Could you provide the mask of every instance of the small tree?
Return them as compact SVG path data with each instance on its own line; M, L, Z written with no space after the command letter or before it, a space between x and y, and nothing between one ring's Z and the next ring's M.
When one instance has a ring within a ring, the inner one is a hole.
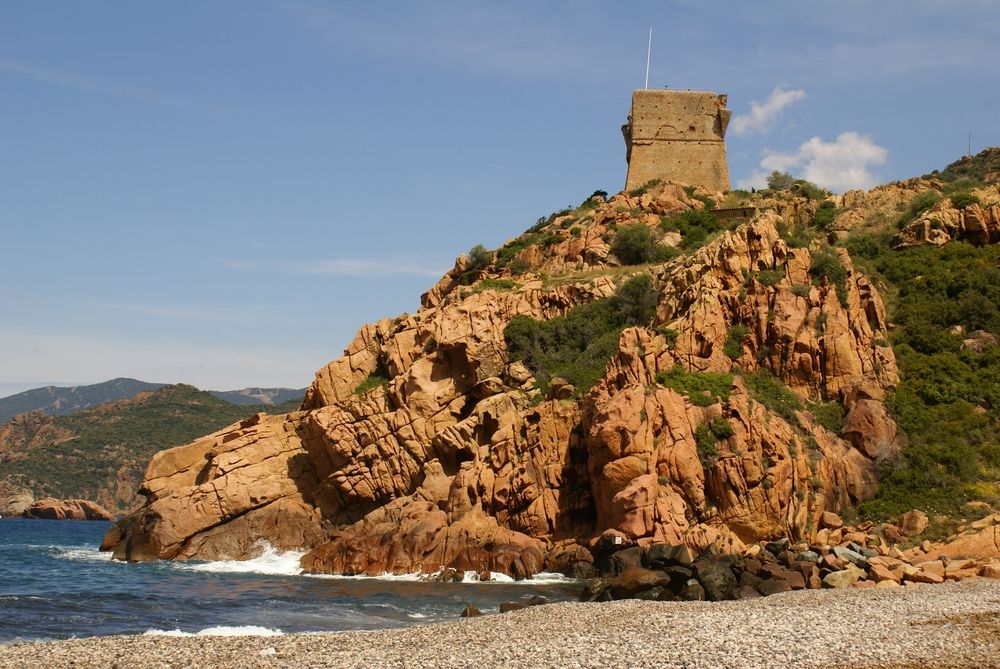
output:
M621 227L617 233L610 250L621 262L627 265L635 265L654 261L659 258L658 244L650 228L643 224L638 223Z
M795 179L790 173L776 170L774 170L767 178L767 188L774 190L781 190L790 189L795 183Z
M481 244L477 244L468 251L469 265L467 271L478 271L488 266L493 259L493 253L487 249Z

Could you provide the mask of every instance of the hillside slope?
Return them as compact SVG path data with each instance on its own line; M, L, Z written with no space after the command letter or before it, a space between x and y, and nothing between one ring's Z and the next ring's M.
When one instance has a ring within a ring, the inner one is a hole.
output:
M273 407L239 405L231 404L190 386L176 385L140 393L131 399L107 403L66 416L49 416L40 411L21 414L0 426L0 479L8 490L28 490L34 497L81 498L93 500L112 511L125 511L132 501L147 464L154 454L230 424L257 411L287 411L298 407L301 399Z
M0 399L0 424L18 414L39 410L50 415L68 415L85 408L112 401L131 398L140 392L157 390L167 384L145 382L129 378L117 378L101 383L67 387L47 386L26 391Z
M169 384L150 383L128 378L118 378L96 384L66 387L48 386L26 391L0 399L0 423L5 422L16 415L33 411L40 411L48 415L70 415L80 410L113 401L132 398L140 392L154 391ZM211 390L205 391L227 403L249 405L276 405L301 398L306 389L249 387L240 390L222 391Z
M528 575L544 568L573 572L610 545L668 543L735 553L749 543L783 536L807 540L817 533L825 511L879 515L933 500L921 481L943 481L979 507L950 498L938 509L942 528L996 504L997 399L987 374L995 357L990 281L925 281L920 277L957 274L944 256L958 248L982 253L976 273L989 267L989 252L955 240L936 248L903 233L931 210L953 239L989 244L1000 227L1000 189L981 180L916 179L834 197L803 181L784 191L713 193L658 182L608 198L602 193L544 219L497 251L475 248L423 296L419 312L364 326L342 356L319 371L300 412L251 420L153 457L142 487L144 506L110 533L105 544L125 559L249 557L260 538L280 548L310 548L302 563L311 571L345 573L432 571L448 567ZM924 377L911 352L928 333L970 373L950 379L961 388L940 396L918 387ZM920 252L921 275L896 273L879 259L903 259ZM940 310L940 299L954 294L969 302L967 310ZM969 429L946 426L949 416L977 417ZM934 430L949 430L956 443L941 444ZM961 463L951 453L963 446Z

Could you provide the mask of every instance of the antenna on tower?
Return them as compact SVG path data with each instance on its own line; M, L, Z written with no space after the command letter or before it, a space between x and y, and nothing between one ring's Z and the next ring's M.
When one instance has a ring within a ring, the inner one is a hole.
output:
M644 89L648 89L648 84L650 64L652 32L652 27L649 30L649 35L647 51L647 56L646 71Z
M971 129L968 133L968 155L972 157L971 144Z

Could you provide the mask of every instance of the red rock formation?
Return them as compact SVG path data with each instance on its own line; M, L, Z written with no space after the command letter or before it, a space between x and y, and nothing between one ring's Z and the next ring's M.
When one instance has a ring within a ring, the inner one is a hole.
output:
M47 498L34 502L22 515L26 518L58 520L115 520L115 516L97 504L88 500L76 499L68 499L62 500L51 498Z
M587 398L542 401L524 364L509 361L502 331L516 314L549 319L575 306L612 295L623 274L598 271L615 262L603 237L612 224L635 222L657 226L658 215L693 206L684 191L666 184L636 199L622 194L587 211L578 238L554 221L563 242L527 246L519 253L538 272L554 272L557 280L522 274L513 290L473 290L461 285L468 266L463 260L424 297L420 312L363 327L342 356L319 371L300 412L282 416L259 416L182 447L159 453L149 465L141 491L147 503L110 533L104 544L120 559L250 557L261 538L280 548L312 548L302 563L311 571L347 573L434 571L444 568L526 574L588 562L585 550L605 532L645 546L657 540L736 552L748 542L784 535L809 537L824 511L837 511L873 492L877 461L895 451L895 427L880 401L898 377L891 349L885 346L885 315L875 288L842 257L851 275L841 287L811 284L809 250L788 248L777 233L778 216L769 212L687 256L651 269L660 300L654 327L680 333L672 342L654 328L630 328L621 334L618 353ZM737 375L728 401L704 408L656 382L657 374L679 365L690 371L770 370L804 400L838 401L848 413L843 434L833 434L818 425L807 410L785 419L754 398ZM695 432L710 419L726 421L732 431L710 459L699 457ZM748 328L735 362L723 352L732 326ZM389 380L359 395L358 386L375 374ZM765 270L785 277L763 283L757 276Z

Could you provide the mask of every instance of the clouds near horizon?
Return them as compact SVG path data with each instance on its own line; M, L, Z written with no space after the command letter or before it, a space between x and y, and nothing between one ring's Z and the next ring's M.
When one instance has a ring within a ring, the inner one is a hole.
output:
M886 163L888 150L876 144L871 137L852 131L840 133L834 141L828 142L817 136L810 139L791 152L767 151L760 163L761 170L753 173L750 178L740 181L738 185L744 188L765 186L768 173L776 170L788 172L836 192L860 188L867 189L877 184L878 178L870 167Z
M780 118L784 109L790 105L804 98L807 94L801 89L788 90L780 86L774 88L766 100L762 102L755 100L751 101L749 113L734 116L731 123L730 130L737 136L743 136L751 134L764 132L773 128Z

